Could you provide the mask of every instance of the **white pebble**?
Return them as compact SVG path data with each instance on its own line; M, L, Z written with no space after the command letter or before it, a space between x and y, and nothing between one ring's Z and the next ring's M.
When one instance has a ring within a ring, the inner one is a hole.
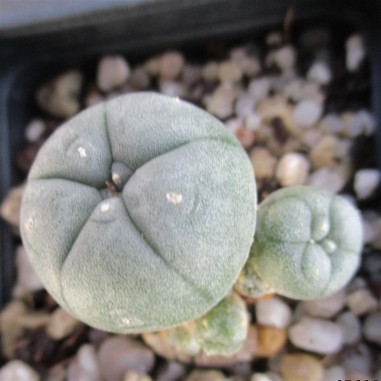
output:
M225 61L221 63L220 64L218 70L218 77L221 82L231 82L233 83L238 82L242 79L243 73L243 72L240 66L237 62L233 61Z
M381 174L379 170L373 169L363 169L359 170L355 173L354 180L354 188L357 198L361 200L367 198L372 195L375 190L379 184L381 179Z
M374 312L367 316L363 327L363 331L364 335L367 340L377 344L381 346L381 313L379 312Z
M100 369L97 359L95 347L89 344L85 344L80 347L77 353L76 357L70 365L68 369L68 381L91 381L100 380L101 376Z
M379 304L377 300L369 290L365 288L361 288L348 294L346 302L349 308L354 315L359 316L369 313L376 310L379 308Z
M293 111L293 117L295 124L301 127L310 127L317 123L323 112L323 107L321 103L313 100L301 100L296 106Z
M100 90L107 92L124 84L127 80L130 74L130 70L129 66L127 62L122 56L117 55L115 56L107 56L101 59L98 65L97 74L97 85Z
M69 335L79 326L80 322L66 311L59 306L51 315L51 319L49 323L46 328L47 334L55 340L59 340Z
M366 54L366 50L364 44L362 36L357 34L350 36L346 43L346 66L348 71L352 72L358 69Z
M361 337L361 324L359 318L349 311L347 311L338 316L336 322L342 327L343 333L343 340L344 344L349 345L355 344L360 341Z
M183 69L185 63L184 58L182 54L176 51L171 51L166 53L165 53L160 57L159 62L159 76L163 79L167 79L169 80L174 79L179 76Z
M310 315L316 317L327 318L331 318L337 315L344 307L346 299L346 294L345 289L342 289L330 296L320 299L304 301L302 303L304 310Z
M238 98L235 104L235 113L240 117L245 117L252 114L253 110L255 106L255 100L253 96L252 96L248 93L242 93Z
M169 80L160 80L159 84L159 88L160 92L170 97L178 97L183 98L186 94L186 89L183 83Z
M40 377L37 372L33 370L30 366L23 362L19 360L12 360L4 365L0 370L0 380L5 381L39 381Z
M249 93L252 95L253 99L257 102L267 97L269 93L270 89L271 83L270 79L267 77L263 77L261 78L252 80L249 85L248 88Z
M258 114L254 113L251 113L245 117L245 119L244 123L246 128L252 131L256 131L260 128L261 124L262 123L261 118Z
M261 324L278 328L286 328L289 324L291 320L291 309L282 299L275 297L269 300L261 300L256 303L255 308L257 320L259 324Z
M37 141L41 137L44 132L46 128L45 124L42 120L38 119L34 120L32 120L27 126L25 132L25 136L28 141L32 143Z
M334 381L345 380L346 374L344 368L340 366L333 366L325 370L323 378L324 381Z
M331 71L327 63L320 61L316 61L310 68L307 73L307 76L308 80L315 82L321 85L325 85L329 83L331 81L332 75Z
M326 189L336 193L340 192L343 187L344 187L346 180L342 173L329 168L321 168L311 174L308 181L309 185L317 187Z
M341 326L330 321L319 319L307 317L303 318L289 329L289 336L292 343L299 348L318 353L325 354L338 352L341 348L343 343L343 332Z
M284 72L288 71L294 68L296 60L296 53L295 49L291 46L285 46L275 50L277 51L270 52L266 60L267 65L270 66L274 64L276 65Z
M309 162L304 155L295 152L291 152L284 155L280 160L277 166L276 171L276 177L280 184L284 187L286 187L305 184L307 179L310 166Z

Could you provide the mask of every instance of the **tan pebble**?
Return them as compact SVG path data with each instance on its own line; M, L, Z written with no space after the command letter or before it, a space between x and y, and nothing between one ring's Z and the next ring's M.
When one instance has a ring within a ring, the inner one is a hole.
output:
M185 379L185 381L229 381L229 378L225 377L223 373L219 371L213 370L193 370Z
M287 381L323 381L324 369L322 365L319 360L315 357L307 354L297 353L299 354L287 354L282 356L280 363L280 371L283 378Z
M216 81L218 77L218 72L219 66L217 62L209 62L204 66L203 67L201 73L202 77L205 81L212 82Z
M124 381L152 381L152 378L147 374L135 371L129 371L124 375L123 380Z
M333 136L327 135L322 138L312 149L309 156L312 164L315 169L318 169L323 167L334 168L337 164L338 158L343 156L342 150L345 149L337 138Z
M145 62L143 66L145 71L150 75L152 76L156 76L159 74L160 66L160 57L152 57Z
M160 78L165 79L174 79L179 76L183 69L184 65L184 58L182 54L176 51L172 51L163 54L160 58L159 65L159 74Z
M75 318L63 309L59 307L55 310L51 316L51 319L49 323L46 328L47 334L55 340L59 340L67 336L75 330L81 323Z
M277 160L266 148L258 147L260 148L255 148L251 151L250 156L251 160L255 173L256 178L261 179L270 179L274 176Z
M270 357L274 355L281 350L284 346L286 342L287 338L287 334L286 329L273 327L271 326L258 325L257 327L258 343L255 355L261 357Z
M33 312L26 315L24 315L20 316L19 321L20 326L25 329L29 329L34 330L38 328L42 327L48 324L50 320L50 314L43 312Z
M255 140L255 137L254 132L248 129L243 126L240 126L235 133L235 135L240 142L243 147L246 148L250 148L253 144Z
M22 332L22 328L18 320L27 314L27 309L25 305L21 301L15 300L6 305L3 309L0 314L0 325L2 341L2 352L6 358L13 358L16 345L16 340Z
M211 113L220 118L224 118L228 117L233 114L233 103L237 97L238 93L236 89L228 84L224 84L217 87L209 100L207 104L207 111Z
M69 118L75 115L80 109L79 97L81 90L83 81L83 77L81 73L77 71L71 71L60 75L38 89L36 96L37 103L43 110L55 116L62 118Z
M275 96L269 97L257 104L256 112L260 117L264 124L272 122L271 120L278 117L281 118L283 123L289 132L290 132L296 135L298 131L293 120L292 113L292 108L289 104L284 96L279 95Z
M10 190L0 206L0 216L7 222L15 228L18 229L20 224L20 210L22 198L25 190L25 184L15 187Z
M243 74L242 70L240 66L237 62L233 61L224 61L219 65L218 72L218 77L221 82L239 82L242 78Z

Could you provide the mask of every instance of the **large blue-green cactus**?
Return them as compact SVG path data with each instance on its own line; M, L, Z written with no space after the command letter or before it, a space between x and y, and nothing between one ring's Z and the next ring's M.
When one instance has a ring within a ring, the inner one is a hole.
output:
M35 269L48 290L65 309L92 326L112 332L139 332L162 329L199 317L209 310L228 294L247 258L254 235L256 200L255 183L251 164L239 143L218 120L201 110L185 102L152 93L140 93L120 97L85 110L57 130L41 149L30 172L21 212L21 235Z
M328 191L308 186L300 186L275 191L258 207L256 236L250 256L237 282L236 287L242 294L253 296L259 296L263 294L273 292L297 299L309 299L320 298L332 294L346 284L354 274L359 265L362 242L362 227L360 217L356 209L343 198Z

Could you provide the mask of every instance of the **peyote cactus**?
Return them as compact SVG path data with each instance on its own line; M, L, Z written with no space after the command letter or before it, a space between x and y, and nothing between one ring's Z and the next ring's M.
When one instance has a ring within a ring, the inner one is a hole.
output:
M343 198L325 190L307 186L300 186L279 190L273 193L263 202L259 206L257 216L257 226L255 239L250 256L236 284L236 289L243 294L256 297L268 293L274 292L294 299L310 299L321 298L332 294L347 283L359 266L362 243L362 227L360 217L356 209Z
M149 336L154 335L161 335L160 339L177 352L186 356L195 356L201 353L208 355L221 355L228 356L238 351L244 343L247 335L249 320L249 315L244 301L236 294L232 293L206 314L200 318L190 322L156 333L148 333L143 336L148 344L155 341Z
M218 120L201 110L185 102L152 93L141 93L120 97L85 110L56 131L41 149L31 169L21 211L21 233L24 244L36 271L53 297L74 316L97 328L113 332L142 332L167 328L200 317L221 301L230 291L248 256L254 235L256 202L255 183L251 164L239 143Z

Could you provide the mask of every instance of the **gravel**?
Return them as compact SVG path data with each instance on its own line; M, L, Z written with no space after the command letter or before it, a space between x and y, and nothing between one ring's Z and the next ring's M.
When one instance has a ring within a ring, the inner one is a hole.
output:
M356 32L339 40L346 57L331 48L336 35L326 27L301 28L299 35L290 37L279 30L273 30L264 37L230 48L217 46L198 58L188 56L186 51L167 51L132 64L123 54L100 57L95 75L74 68L42 83L35 93L36 109L30 120L25 123L25 138L27 145L15 156L15 170L26 176L40 146L61 123L82 109L127 92L146 90L157 91L195 103L220 118L246 149L255 170L260 201L280 187L309 184L339 192L362 209L365 233L363 258L358 275L349 286L332 296L319 300L299 302L276 296L271 299L247 300L252 322L245 345L238 353L230 357L200 355L192 358L167 347L158 334L145 335L145 344L141 335L121 336L108 334L86 326L64 312L46 292L32 270L21 245L15 253L17 281L13 290L13 299L0 313L0 329L2 346L0 380L96 381L100 380L125 381L226 380L275 381L359 379L377 379L381 373L378 365L381 329L378 294L380 289L381 214L374 200L380 185L380 172L375 166L373 147L376 122L369 105L370 94L366 47L362 36ZM10 225L18 241L19 209L24 187L21 183L15 185L1 203L0 216Z

